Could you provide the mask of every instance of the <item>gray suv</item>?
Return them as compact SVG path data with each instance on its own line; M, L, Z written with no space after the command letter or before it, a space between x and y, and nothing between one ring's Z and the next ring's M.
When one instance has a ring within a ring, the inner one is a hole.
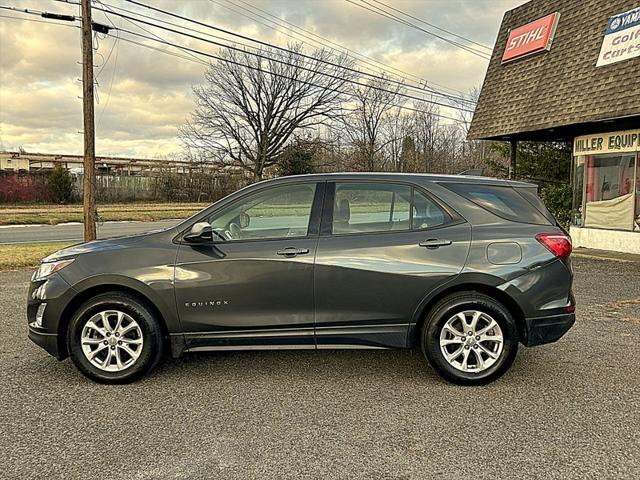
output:
M101 383L129 382L150 371L164 354L224 350L398 348L419 347L435 370L447 380L462 384L483 384L500 377L513 363L519 343L530 346L557 341L575 322L570 238L543 205L533 184L475 177L364 173L305 175L259 182L235 192L172 228L129 237L89 242L66 248L46 257L33 276L28 296L29 338L60 360L70 356L80 372Z

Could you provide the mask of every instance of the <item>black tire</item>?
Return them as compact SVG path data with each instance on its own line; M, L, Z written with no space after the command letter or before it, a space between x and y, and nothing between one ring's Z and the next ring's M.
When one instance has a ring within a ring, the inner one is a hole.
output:
M134 381L150 371L156 366L163 353L163 333L158 321L148 307L135 296L122 292L108 292L96 296L82 304L74 314L69 324L67 334L67 347L73 362L80 372L96 382L113 384L126 383ZM143 342L140 354L132 365L121 371L113 372L102 370L91 363L82 350L81 337L85 325L93 315L106 310L115 310L123 312L136 321L142 332Z
M437 303L427 316L423 327L421 337L421 347L424 355L434 369L445 379L455 384L468 385L482 385L492 382L504 374L512 364L516 356L518 347L518 330L515 320L507 308L499 302L488 296L477 292L460 292L446 297ZM447 361L441 349L440 342L440 334L448 320L459 313L468 310L482 311L494 319L502 331L503 339L502 351L493 365L479 372L467 372L456 368Z

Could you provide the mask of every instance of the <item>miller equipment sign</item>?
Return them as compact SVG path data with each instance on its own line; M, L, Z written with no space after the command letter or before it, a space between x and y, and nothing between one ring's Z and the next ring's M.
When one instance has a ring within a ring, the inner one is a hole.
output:
M640 6L624 13L612 16L609 20L599 56L596 66L598 67L615 63L625 60L640 56Z
M556 12L520 27L514 29L510 31L505 50L502 59L502 64L507 63L526 56L540 52L550 50L560 14Z

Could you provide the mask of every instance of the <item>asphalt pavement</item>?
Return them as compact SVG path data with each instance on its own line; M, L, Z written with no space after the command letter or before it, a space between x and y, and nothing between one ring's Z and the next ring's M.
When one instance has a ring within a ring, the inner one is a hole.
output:
M28 225L0 226L0 244L33 243L58 242L80 242L83 238L83 223L65 223L56 225ZM150 222L127 221L117 222L106 222L97 224L97 237L100 239L137 234L159 229L171 227L179 223L181 219L174 219Z
M577 257L575 263L578 322L558 343L519 351L514 367L498 381L485 387L461 387L444 383L415 351L287 351L190 354L179 360L166 360L148 377L132 385L108 386L93 383L78 373L69 360L58 362L26 338L25 301L29 271L0 273L0 477L10 479L37 478L189 479L352 478L596 479L640 479L640 371L638 365L640 338L640 264Z

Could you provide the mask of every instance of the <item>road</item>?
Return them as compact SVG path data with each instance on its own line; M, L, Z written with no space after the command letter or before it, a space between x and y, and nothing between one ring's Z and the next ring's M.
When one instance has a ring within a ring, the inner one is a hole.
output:
M66 223L68 224L50 225L0 226L0 244L59 242L80 242L83 238L83 225L79 223ZM97 226L97 238L108 238L112 237L130 235L173 226L182 220L163 220L151 222L105 222Z
M178 360L167 360L147 378L128 386L108 386L92 383L77 372L69 360L58 362L26 339L25 298L30 271L0 273L0 470L2 479L36 478L191 479L350 478L465 478L640 479L640 371L637 367L640 341L640 264L575 258L578 323L558 343L520 351L512 369L498 381L485 387L460 387L445 383L426 365L419 353L408 351L292 351L192 354Z

